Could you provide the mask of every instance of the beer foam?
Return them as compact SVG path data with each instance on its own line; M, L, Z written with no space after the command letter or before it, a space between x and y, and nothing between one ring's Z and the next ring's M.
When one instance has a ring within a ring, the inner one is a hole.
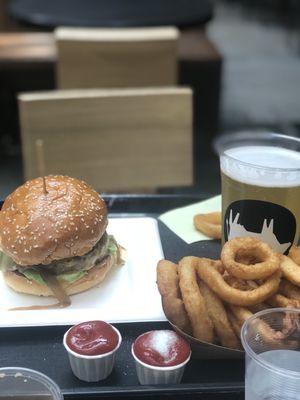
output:
M287 187L300 185L300 153L296 151L272 146L243 146L229 149L225 151L223 156L221 156L221 171L231 178L249 184L266 187Z

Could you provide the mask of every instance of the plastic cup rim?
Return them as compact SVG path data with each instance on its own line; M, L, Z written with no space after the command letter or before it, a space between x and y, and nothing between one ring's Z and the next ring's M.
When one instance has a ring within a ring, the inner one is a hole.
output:
M300 315L300 309L284 307L278 308L272 308L258 312L253 315L246 320L243 325L241 329L241 341L246 354L254 360L261 366L265 368L274 373L288 377L292 377L300 380L300 372L293 371L275 366L271 363L260 358L259 354L255 353L247 342L245 338L245 333L250 323L254 320L262 316L273 313L288 312L292 312L296 313Z
M186 360L179 364L171 366L156 366L148 364L142 361L135 355L133 347L134 347L134 342L131 347L131 351L132 355L136 362L137 362L143 366L150 369L160 371L170 371L178 369L185 366L189 361L191 357L191 350Z
M100 359L108 356L111 355L118 350L122 342L122 337L118 329L113 326L114 325L109 324L115 331L117 333L119 340L117 345L114 349L109 352L97 355L93 355L89 356L90 355L84 355L77 353L71 349L70 348L67 344L66 339L69 332L73 327L73 326L68 329L65 333L63 339L63 344L68 353L78 358L90 360L96 359ZM75 326L79 324L74 325Z
M257 164L244 161L224 153L232 147L229 147L218 150L218 153L221 158L227 158L237 162L242 165L253 167L257 169L260 169L268 171L294 172L300 171L300 167L294 168L289 168L273 167L257 165ZM267 139L267 137L271 138L275 138L292 141L300 145L300 139L296 137L286 135L268 131L264 131L260 133L256 133L256 138L253 132L253 143L257 139L263 139L263 138ZM247 139L247 132L243 130L243 132L232 134L232 136L236 135L243 139ZM238 147L240 146L234 146L231 148ZM278 145L274 147L279 147Z
M19 373L23 375L19 377L21 377L28 378L39 382L44 385L49 390L51 394L62 400L63 396L59 387L51 378L39 371L28 368L27 368L15 366L13 367L1 367L0 370L0 374L5 373L7 373L15 371L14 374L18 374ZM9 375L12 376L14 375Z

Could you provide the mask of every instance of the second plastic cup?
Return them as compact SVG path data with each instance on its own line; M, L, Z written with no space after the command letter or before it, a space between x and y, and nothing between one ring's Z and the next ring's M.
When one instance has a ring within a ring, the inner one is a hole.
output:
M58 386L47 376L37 371L25 368L13 367L9 367L5 368L0 368L0 398L8 399L9 398L26 398L30 399L32 398L36 399L40 398L46 400L46 399L53 400L63 400L63 396Z
M300 400L300 350L299 346L300 340L300 309L277 308L262 311L249 318L242 327L241 336L242 343L246 353L245 399L246 400Z

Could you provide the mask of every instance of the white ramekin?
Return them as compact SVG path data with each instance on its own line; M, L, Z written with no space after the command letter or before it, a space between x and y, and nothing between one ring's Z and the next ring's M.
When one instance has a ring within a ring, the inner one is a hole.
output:
M111 325L118 335L119 339L118 344L115 349L110 352L100 355L91 356L83 355L77 353L70 349L66 342L67 335L72 327L64 334L63 344L68 353L68 355L72 371L76 377L83 381L90 382L94 382L106 379L112 371L114 366L115 356L116 352L120 346L122 341L122 338L120 333L115 327Z
M160 367L156 366L149 365L145 363L138 359L134 352L132 344L131 352L134 359L135 360L136 370L139 382L141 385L164 384L175 384L180 383L184 372L185 366L189 361L191 356L191 351L188 357L183 363L173 366Z

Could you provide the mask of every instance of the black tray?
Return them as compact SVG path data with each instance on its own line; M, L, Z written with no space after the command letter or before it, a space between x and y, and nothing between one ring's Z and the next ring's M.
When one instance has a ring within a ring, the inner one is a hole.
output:
M188 364L181 384L172 386L143 386L139 385L136 375L134 363L130 351L132 341L140 334L146 331L154 329L169 328L169 324L165 322L158 323L137 323L115 324L122 334L123 340L121 347L117 354L115 368L109 378L99 383L86 383L79 380L73 375L70 368L67 354L62 345L62 338L68 326L41 327L35 328L4 328L0 330L0 341L1 367L10 366L20 366L34 369L44 373L53 379L59 386L67 398L77 398L81 396L93 395L104 396L113 395L118 397L136 394L165 394L204 393L221 392L226 393L241 392L243 388L244 373L243 362L238 361L216 360L207 361L193 360Z
M63 333L70 327L65 326L18 328L0 328L0 367L19 366L35 369L46 374L58 384L66 398L87 398L91 399L111 397L121 398L144 397L151 398L165 396L173 398L198 398L202 400L209 399L242 399L244 384L244 362L240 360L191 360L187 367L181 384L170 386L141 386L138 382L132 357L130 351L131 344L136 337L147 330L167 328L171 326L166 322L149 322L145 323L131 323L115 324L122 334L123 340L121 347L117 355L115 369L109 378L102 382L96 383L86 383L79 380L73 375L69 366L68 358L62 344ZM199 255L216 258L219 252L218 243L211 241L200 242L188 245L167 228L163 223L159 222L159 228L165 257L175 262L185 255ZM128 211L124 205L119 210L118 206L119 202L111 201L111 217L120 216L121 209ZM148 207L151 216L155 216L154 209Z

